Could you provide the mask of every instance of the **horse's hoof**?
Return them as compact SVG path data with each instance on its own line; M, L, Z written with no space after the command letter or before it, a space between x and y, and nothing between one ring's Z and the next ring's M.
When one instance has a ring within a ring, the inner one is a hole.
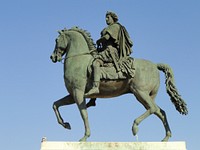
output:
M67 122L66 121L63 125L64 128L71 130L71 127L69 123Z
M137 135L138 129L138 127L135 123L132 128L132 131L134 136Z
M165 137L162 141L163 142L167 142L172 135L170 131L168 131Z
M167 135L162 141L163 142L168 142L169 138Z
M86 142L88 140L86 139L88 138L84 137L80 139L79 142Z

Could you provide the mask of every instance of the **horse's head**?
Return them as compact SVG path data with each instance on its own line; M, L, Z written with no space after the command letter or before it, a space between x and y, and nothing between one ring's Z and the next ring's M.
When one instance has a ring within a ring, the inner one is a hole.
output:
M56 63L58 61L60 62L62 60L62 56L66 53L67 48L69 44L68 43L68 38L66 34L66 30L67 31L65 28L64 30L58 31L59 35L56 39L55 41L56 41L55 49L54 49L53 53L50 57L53 62Z

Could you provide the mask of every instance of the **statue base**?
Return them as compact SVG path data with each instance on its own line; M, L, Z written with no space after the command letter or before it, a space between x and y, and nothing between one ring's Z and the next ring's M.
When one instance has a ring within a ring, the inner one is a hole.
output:
M41 144L41 150L186 150L186 146L185 142L179 141L181 142L57 142L43 141Z

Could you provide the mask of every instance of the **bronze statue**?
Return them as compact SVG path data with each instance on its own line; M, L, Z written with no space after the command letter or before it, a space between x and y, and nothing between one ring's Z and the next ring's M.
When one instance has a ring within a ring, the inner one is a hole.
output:
M98 74L100 77L99 88L96 93L87 94L93 87L93 83L94 79L92 66L94 66L93 61L99 59L103 61L105 60L100 58L102 55L99 56L94 43L88 32L79 28L75 27L74 28L61 30L57 39L54 51L51 57L52 61L55 62L64 60L64 77L66 88L70 94L53 103L53 107L59 124L61 124L64 128L71 129L70 123L64 121L61 116L59 111L59 107L76 103L80 111L85 127L85 134L79 141L86 141L90 134L90 130L87 111L87 107L85 98L89 98L93 99L100 98L105 98L114 97L129 93L134 94L137 100L146 108L146 112L134 120L132 128L133 135L136 135L138 131L138 125L146 118L152 114L155 114L163 123L166 133L163 141L167 141L171 137L171 133L166 114L155 102L155 98L159 89L160 81L159 70L164 72L167 80L165 81L167 93L168 93L172 102L178 112L185 115L188 113L186 104L179 94L175 86L173 73L171 68L165 64L155 64L147 60L139 59L134 59L129 56L130 54L131 41L127 42L128 50L125 46L120 50L121 43L115 44L119 46L112 48L106 45L104 51L109 47L109 49L114 49L119 52L113 54L117 56L115 63L111 55L112 61L101 64ZM101 40L97 42L98 46L101 42L103 47L104 46ZM126 51L126 53L122 53L118 51ZM116 68L118 64L119 70ZM65 55L65 58L61 57Z

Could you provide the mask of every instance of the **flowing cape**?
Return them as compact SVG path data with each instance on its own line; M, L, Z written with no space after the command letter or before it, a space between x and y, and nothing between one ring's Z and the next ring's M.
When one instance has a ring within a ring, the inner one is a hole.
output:
M118 37L119 47L119 53L120 51L119 56L120 59L124 57L129 56L132 52L132 51L131 47L133 46L133 42L132 42L128 33L124 26L120 25L119 33Z
M101 34L102 36L106 34L107 33L111 36L114 41L114 44L118 46L115 47L119 50L119 58L122 59L124 57L129 56L132 52L131 48L133 45L133 43L125 27L123 26L119 23L115 23L111 25L110 25L101 32Z

